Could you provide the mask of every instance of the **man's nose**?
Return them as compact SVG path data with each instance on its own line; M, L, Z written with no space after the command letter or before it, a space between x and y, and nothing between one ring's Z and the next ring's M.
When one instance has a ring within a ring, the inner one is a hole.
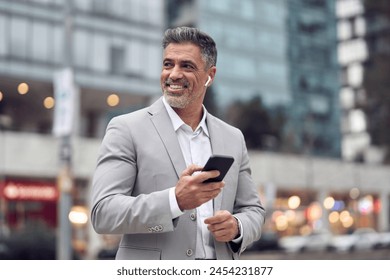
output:
M181 69L179 68L181 67L176 66L172 68L170 73L169 78L173 80L177 80L183 78L183 73Z

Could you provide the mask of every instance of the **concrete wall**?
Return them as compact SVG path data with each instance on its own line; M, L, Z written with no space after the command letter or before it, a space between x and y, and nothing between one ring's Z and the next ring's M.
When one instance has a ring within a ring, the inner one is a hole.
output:
M59 139L50 136L44 135L24 133L6 132L0 133L0 175L28 177L56 177L59 170ZM75 138L72 143L73 147L73 169L75 177L89 179L93 173L95 167L98 149L100 144L100 140L92 139Z
M253 177L256 183L261 184L265 184L271 182L278 186L288 189L292 189L298 187L307 187L312 189L345 190L347 191L353 187L357 187L362 191L377 192L390 191L390 166L356 164L333 159L311 158L309 157L259 152L251 151L250 155Z
M287 189L293 189L299 187L307 187L312 189L345 190L356 187L363 191L383 193L390 192L390 166L356 164L333 159L312 158L300 156L250 151L251 164L254 181L258 184L272 183L279 187ZM56 177L58 172L59 139L45 135L2 131L0 135L0 175L28 177ZM73 143L73 167L75 177L86 179L90 179L93 173L101 140L96 139L74 138Z

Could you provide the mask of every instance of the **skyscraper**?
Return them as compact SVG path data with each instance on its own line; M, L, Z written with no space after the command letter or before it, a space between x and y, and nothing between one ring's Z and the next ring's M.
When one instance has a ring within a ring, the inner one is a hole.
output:
M293 148L316 155L340 157L341 138L340 129L339 80L339 68L337 58L337 42L335 4L334 0L323 1L309 0L294 0L288 1L289 18L288 16L289 67L292 102L289 109L290 122L285 132L290 140Z
M337 40L335 10L335 1L293 0L261 1L247 0L240 1L222 0L209 1L199 0L178 1L170 0L168 4L167 25L186 25L197 26L211 34L215 39L218 46L219 54L217 81L213 86L216 102L223 109L235 102L247 102L255 97L261 98L259 104L266 109L272 127L277 126L279 137L277 147L279 151L298 153L309 152L314 155L340 157L340 113L338 92L339 88L339 70L337 58ZM262 125L261 121L251 121L253 130ZM282 110L282 120L276 123L275 119ZM263 128L264 134L268 130Z

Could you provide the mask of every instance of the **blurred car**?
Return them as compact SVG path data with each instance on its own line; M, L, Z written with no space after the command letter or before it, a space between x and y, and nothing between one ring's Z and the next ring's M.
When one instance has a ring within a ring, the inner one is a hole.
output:
M296 235L292 236L285 236L280 238L279 240L279 244L280 248L287 252L291 253L300 252L304 246L306 242L307 237L305 236L301 236Z
M378 235L378 243L376 245L377 248L390 248L390 232L379 232Z
M246 248L246 251L262 251L279 250L278 237L278 235L274 232L263 232L261 238L257 241L253 242L251 245Z
M328 231L324 230L316 232L314 232L306 237L306 241L303 248L302 247L302 251L325 251L328 249L330 242L333 238L333 234Z
M25 225L25 227L13 232L8 236L0 238L0 260L56 260L56 235L54 230L39 222L30 222ZM73 251L72 259L79 259L79 257L75 251Z
M0 260L6 260L10 258L11 254L11 249L8 243L5 239L0 238Z
M379 242L379 237L378 232L371 228L357 228L354 232L350 234L334 236L330 243L330 249L335 251L344 252L356 250L362 250L373 249L377 247Z
M292 252L315 251L326 251L332 238L332 234L329 231L323 230L320 231L315 231L308 235L300 236L290 236L282 237L279 241L279 246L287 252Z

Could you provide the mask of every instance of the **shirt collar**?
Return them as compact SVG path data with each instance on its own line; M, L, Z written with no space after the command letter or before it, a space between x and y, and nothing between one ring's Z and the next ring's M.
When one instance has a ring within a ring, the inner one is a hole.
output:
M164 95L163 98L163 102L165 107L172 122L175 132L183 125L185 125L185 123L183 121L166 101ZM201 120L198 126L195 131L196 131L200 128L202 128L202 129L209 138L209 132L206 123L206 121L207 111L203 104L203 115Z

